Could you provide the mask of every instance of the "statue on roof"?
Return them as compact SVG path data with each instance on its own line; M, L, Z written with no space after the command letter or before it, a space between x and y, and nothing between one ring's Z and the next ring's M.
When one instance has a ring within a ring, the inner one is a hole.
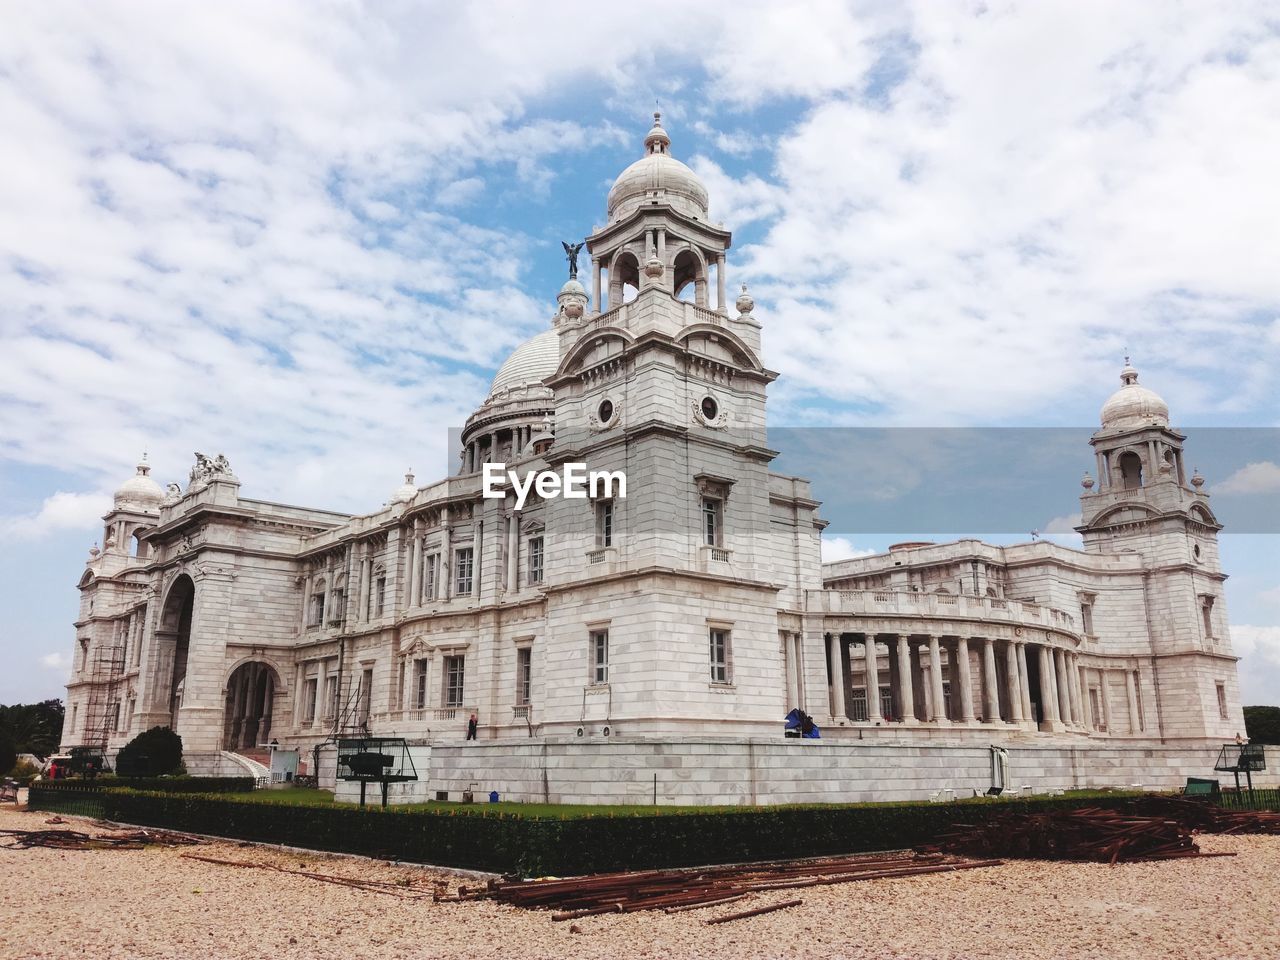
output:
M569 264L569 276L570 280L577 279L578 271L578 266L577 262L578 254L584 245L582 242L571 244L562 240L562 245L565 251L567 260Z

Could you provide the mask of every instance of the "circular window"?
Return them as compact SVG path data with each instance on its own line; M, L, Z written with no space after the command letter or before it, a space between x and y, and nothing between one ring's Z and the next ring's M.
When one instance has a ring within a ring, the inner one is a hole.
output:
M718 405L715 399L708 395L702 399L700 408L703 416L708 421L715 420L718 414Z
M601 424L608 424L612 419L614 415L614 406L611 400L605 399L599 404L598 411L598 418Z
M1198 562L1201 560L1202 553L1201 552L1201 548L1199 544L1195 544L1193 547L1193 556L1195 561Z

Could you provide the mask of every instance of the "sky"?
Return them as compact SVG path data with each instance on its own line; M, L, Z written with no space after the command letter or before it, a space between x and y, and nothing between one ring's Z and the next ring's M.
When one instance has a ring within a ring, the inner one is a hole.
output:
M194 450L227 454L248 496L365 513L381 504L411 466L423 482L447 472L447 434L483 400L493 371L514 346L548 325L565 266L559 240L582 238L601 222L611 179L638 155L656 103L677 156L697 170L711 192L712 216L734 231L728 282L748 282L765 332L765 364L781 374L769 393L772 426L1093 428L1126 354L1167 401L1212 494L1270 499L1280 492L1278 459L1196 458L1196 430L1278 427L1280 339L1280 20L1270 4L733 2L613 4L340 2L0 3L0 493L0 703L59 696L70 659L77 579L111 497L145 449L160 483L186 478ZM1280 539L1263 524L1223 534L1222 561L1245 702L1280 703ZM1087 447L1039 529L1068 543ZM884 530L829 530L829 557L882 549L895 538ZM927 486L901 484L900 498L929 496ZM1009 541L1024 532L969 530Z

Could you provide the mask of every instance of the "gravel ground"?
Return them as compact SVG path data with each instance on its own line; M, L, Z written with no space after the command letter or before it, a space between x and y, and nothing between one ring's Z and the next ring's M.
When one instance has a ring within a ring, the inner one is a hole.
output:
M674 915L643 913L586 918L573 924L551 922L548 914L488 903L434 904L428 897L434 881L458 886L458 874L219 842L194 847L127 851L0 850L0 958L389 958L565 958L754 957L925 958L1243 958L1280 957L1280 837L1204 837L1203 850L1237 852L1239 856L1117 866L1023 862L953 874L870 881L758 895L744 902ZM405 883L428 898L407 900L266 870L234 868L182 859L183 852L345 876ZM706 917L800 897L803 906L729 924L706 927ZM48 814L0 810L0 829L42 829ZM100 832L83 820L68 818L67 828Z

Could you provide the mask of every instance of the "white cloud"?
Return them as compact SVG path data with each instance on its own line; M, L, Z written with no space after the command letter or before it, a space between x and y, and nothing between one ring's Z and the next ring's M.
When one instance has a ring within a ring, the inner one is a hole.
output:
M821 560L825 563L871 556L880 551L874 549L856 547L849 538L837 536L832 537L824 536L821 539Z
M82 493L58 492L45 499L38 511L30 515L0 516L0 537L19 540L36 540L58 531L80 529L89 533L100 525L100 519L111 506L111 496L101 493Z
M1234 494L1259 494L1280 492L1280 466L1270 461L1262 461L1248 464L1217 485L1215 492Z
M1078 512L1073 514L1053 518L1044 525L1041 532L1048 535L1068 535L1078 536L1074 528L1082 523L1082 515Z
M41 656L40 661L41 665L52 670L64 673L69 670L72 664L72 659L69 654L62 652L55 652Z

